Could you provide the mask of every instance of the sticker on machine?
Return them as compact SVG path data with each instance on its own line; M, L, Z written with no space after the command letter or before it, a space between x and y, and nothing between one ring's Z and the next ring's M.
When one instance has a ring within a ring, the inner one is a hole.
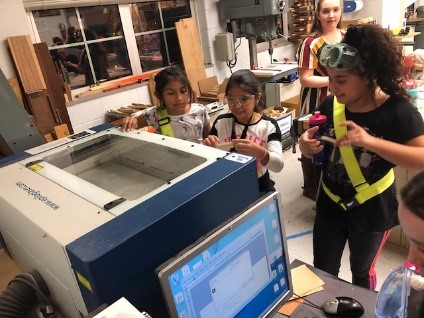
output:
M245 155L236 153L232 153L228 155L224 158L226 159L237 162L242 163L246 163L252 159L252 157Z

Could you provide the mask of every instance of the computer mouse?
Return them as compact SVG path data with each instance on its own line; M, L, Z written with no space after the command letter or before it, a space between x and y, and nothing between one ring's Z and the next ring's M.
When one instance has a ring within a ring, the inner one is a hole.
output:
M364 308L361 303L351 297L341 296L340 297L336 297L328 300L324 302L321 306L324 312L330 315L337 317L361 317L364 313Z

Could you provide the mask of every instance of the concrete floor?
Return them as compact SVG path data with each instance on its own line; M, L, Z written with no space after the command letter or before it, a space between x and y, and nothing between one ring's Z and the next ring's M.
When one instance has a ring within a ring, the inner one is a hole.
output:
M291 147L283 153L285 165L281 173L271 173L271 176L276 183L276 189L282 194L283 207L283 211L285 222L285 227L288 238L288 245L290 261L297 259L301 260L309 264L313 264L312 247L312 233L315 211L312 209L313 201L303 196L302 193L303 177L300 163L297 159L301 156L298 147L296 153L293 153ZM406 259L407 253L406 249L389 242L387 242L380 255L377 262L377 289L378 291L387 276L393 269L401 265ZM351 282L351 275L348 256L348 248L346 248L343 257L339 277L347 281Z

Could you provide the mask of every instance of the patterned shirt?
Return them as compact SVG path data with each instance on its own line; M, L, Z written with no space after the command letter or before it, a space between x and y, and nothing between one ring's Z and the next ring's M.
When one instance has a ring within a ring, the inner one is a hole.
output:
M309 36L302 43L297 52L297 56L299 69L313 69L315 76L328 76L327 71L319 62L319 58L323 48L327 44L322 36ZM304 87L302 86L300 94L300 114L302 115L312 113L319 105L329 93L328 87ZM344 37L345 31L341 31L342 37Z
M200 104L192 103L189 111L183 115L167 115L170 119L170 123L175 138L177 138L194 142L198 142L199 139L203 139L203 130L204 126L210 123L210 118L204 105ZM159 119L160 119L158 109L157 107L152 107L147 109L141 114L145 116L148 125L155 127L160 132L160 127L158 123Z

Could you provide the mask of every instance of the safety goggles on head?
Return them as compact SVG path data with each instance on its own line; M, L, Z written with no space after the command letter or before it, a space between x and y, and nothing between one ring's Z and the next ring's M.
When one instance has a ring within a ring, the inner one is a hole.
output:
M362 74L365 70L362 63L362 60L356 48L344 43L339 43L337 44L324 46L320 55L320 63L327 68L342 70L351 70L357 66Z

